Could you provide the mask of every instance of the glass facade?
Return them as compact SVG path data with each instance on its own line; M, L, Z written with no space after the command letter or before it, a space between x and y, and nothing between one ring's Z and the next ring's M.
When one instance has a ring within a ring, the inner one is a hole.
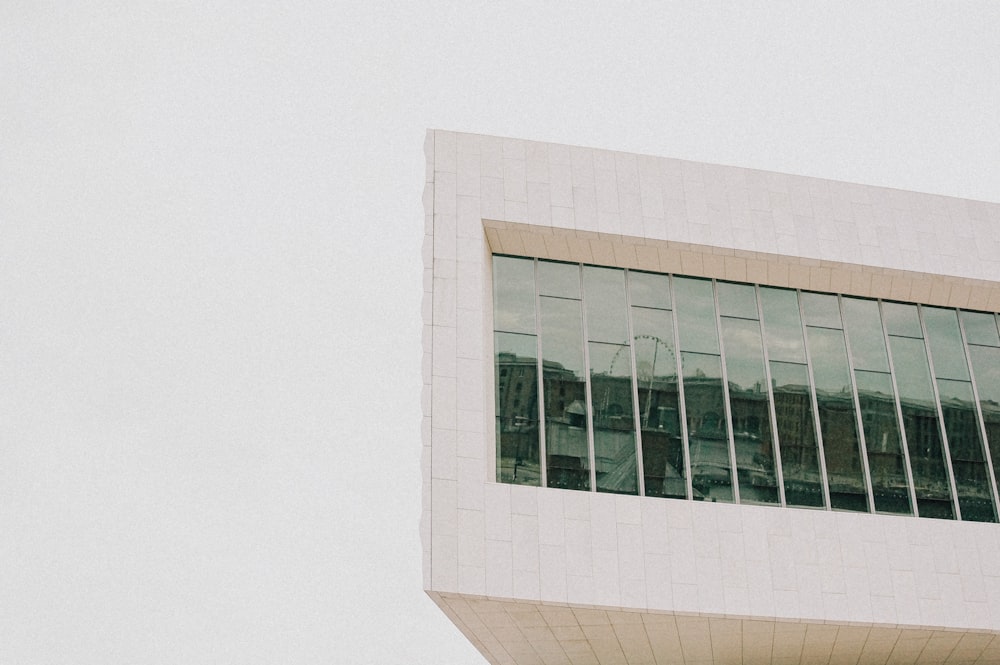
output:
M1000 470L1000 335L996 314L959 310L715 280L497 255L493 257L497 481L507 483L682 499L821 508L991 522L998 521L996 479Z

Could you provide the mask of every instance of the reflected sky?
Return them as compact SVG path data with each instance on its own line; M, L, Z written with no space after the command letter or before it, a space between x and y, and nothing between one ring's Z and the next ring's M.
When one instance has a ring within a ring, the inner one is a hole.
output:
M535 303L534 264L532 260L494 255L493 260L494 284L494 330L535 334Z
M720 315L752 319L758 319L756 295L753 285L722 282L717 282Z
M545 295L580 299L580 266L576 264L571 264L539 260L538 265L538 279L540 295Z
M849 339L852 361L856 370L889 371L888 358L883 330L877 301L844 297L842 301L845 326Z
M583 272L586 312L587 335L589 340L622 344L626 344L628 340L625 289L625 275L624 270L589 266L585 266Z
M658 274L635 271L629 271L629 285L631 305L664 309L670 309L670 302L669 279L667 275Z
M943 378L961 380L969 380L969 372L962 341L956 311L930 307L922 307L935 374L938 379Z
M833 295L806 292L802 292L802 305L805 316L805 321L807 325L831 328L842 328L841 319L837 297Z
M997 326L996 317L992 314L977 312L962 311L961 316L968 343L989 346L1000 346L1000 337Z
M675 278L674 282L681 351L718 354L719 349L713 289L711 281L689 278Z
M791 290L761 287L760 291L763 314L763 323L765 331L769 359L773 361L783 361L799 363L805 363L805 354L802 333L802 328L796 292Z

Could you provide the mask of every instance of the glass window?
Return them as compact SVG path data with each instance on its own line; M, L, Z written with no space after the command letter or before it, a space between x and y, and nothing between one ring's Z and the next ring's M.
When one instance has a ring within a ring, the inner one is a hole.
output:
M720 315L750 319L758 319L756 293L754 285L717 282Z
M829 486L831 506L836 509L860 511L868 511L867 492L859 443L856 414L845 342L843 331L809 326L806 330L812 364L827 475Z
M625 494L638 494L634 411L633 410L630 349L628 345L590 343L589 348L595 465L597 490Z
M902 514L912 514L910 500L905 456L903 451L892 381L889 373L855 370L859 403L871 477L875 511Z
M719 354L719 344L716 320L715 302L712 283L707 280L688 278L674 278L676 305L676 313L680 336L680 347L682 351L715 354Z
M711 501L733 502L734 498L732 487L728 432L723 389L720 357L716 355L682 352L683 384L689 442L691 474L695 498ZM682 306L679 298L678 307Z
M773 438L763 357L763 347L759 323L752 320L722 317L721 322L728 380L731 417L741 503L779 503L779 497L773 450Z
M537 338L533 335L516 334L499 332L495 334L495 364L497 463L497 481L507 483L533 485L540 485L539 435L538 420L539 416L537 362Z
M877 372L889 372L888 358L878 305L877 301L843 297L842 300L845 326L850 342L851 357L856 370L869 370Z
M961 315L968 343L972 344L998 347L1000 343L995 315L986 313L963 311Z
M633 307L632 314L641 442L645 491L648 496L687 498L686 472L680 415L677 368L677 359L674 352L673 325L670 311Z
M807 366L802 364L771 361L770 367L783 480L787 505L818 507L825 505L820 465Z
M588 340L624 344L628 343L626 301L625 294L625 274L622 270L589 266L584 266L583 271L587 332Z
M493 256L494 287L494 330L535 334L535 305L534 260L500 256Z
M906 337L890 336L890 348L903 418L903 428L909 455L919 516L954 519L950 482L945 464L936 404L934 398L926 352L923 340Z
M842 327L841 318L837 296L836 295L802 292L802 304L805 316L806 325L838 329Z
M667 275L657 274L635 271L628 271L631 305L653 308L670 309L670 300L669 279Z
M539 291L540 295L544 295L575 299L580 299L580 265L541 260L537 262L538 272Z
M541 296L540 301L547 478L548 486L569 489L586 490L590 488L590 461L587 430L588 420L581 305L579 301Z
M806 360L803 341L803 334L796 291L766 287L760 287L764 329L766 333L766 341L769 360L805 364Z
M919 339L923 337L916 305L888 302L883 302L883 313L887 332L891 335L910 337Z
M1000 478L1000 348L996 347L978 346L969 345L972 369L975 379L991 457L994 470L994 476Z
M956 311L930 307L923 307L924 320L927 327L928 338L935 375L938 379L943 378L969 381L969 373L957 317Z
M498 255L493 257L496 479L506 483L700 500L828 508L992 522L1000 521L993 478L1000 475L1000 328L995 314L646 272Z
M938 386L945 428L962 519L971 521L996 522L996 516L988 470L985 459L979 421L975 407L972 388L969 382L938 379Z

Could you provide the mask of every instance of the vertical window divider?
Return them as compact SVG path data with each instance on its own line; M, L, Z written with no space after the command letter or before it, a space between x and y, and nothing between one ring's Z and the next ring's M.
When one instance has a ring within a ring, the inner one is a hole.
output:
M730 399L726 361L725 348L721 326L721 317L716 279L711 279L715 313L715 320L719 344L724 407L724 412L726 418L730 465L730 479L733 489L734 504L740 504L739 479L734 440L732 410Z
M860 402L849 334L845 320L842 294L838 294L837 299L848 362L852 393L855 408L858 433L862 466L867 494L867 500L870 514L876 513L872 480L863 420L860 406Z
M937 383L937 376L935 368L922 306L917 305L918 316L926 352L928 357L932 388L938 420L946 466L946 470L952 494L953 508L955 512L956 520L961 520L961 510L951 457L940 394Z
M963 348L970 370L970 379L978 422L980 429L980 434L993 498L995 510L1000 510L1000 497L998 493L997 480L995 475L987 432L985 426L985 421L982 411L976 379L965 329L963 317L959 314L958 319Z
M769 412L771 419L772 445L773 446L776 477L778 488L780 504L783 508L787 505L786 501L783 477L775 403L770 366L766 329L763 314L763 305L759 285L755 283L754 290L757 304L763 355L766 386L768 397Z
M590 486L590 492L597 492L596 475L596 461L593 418L594 416L592 394L590 357L589 352L589 339L586 300L586 291L583 276L583 264L578 264L578 276L580 287L580 297L583 345L585 384L585 400L587 411L587 416L586 420L589 462Z
M634 332L632 318L631 295L629 286L631 277L629 270L625 270L625 294L628 343L629 350L634 423L636 456L637 488L639 496L645 496L643 456L637 371L634 344Z
M548 487L547 477L546 427L544 384L544 366L542 354L542 336L540 296L538 269L538 258L533 260L536 351L538 403L539 421L539 451L540 487Z
M687 500L693 499L693 480L691 474L691 466L689 446L689 437L686 413L686 403L684 390L682 356L680 344L676 292L674 286L673 275L669 275L670 302L673 308L671 316L673 331L677 385L678 385L679 411L682 439L682 453L684 457Z
M900 441L905 463L905 472L907 477L908 489L912 510L915 517L919 517L919 509L915 489L915 481L912 473L907 434L902 413L900 393L897 383L892 351L883 309L883 302L880 298L878 302L879 310L879 316L888 357L891 384L894 392L894 400L896 408L898 425L900 436Z
M826 510L832 510L828 475L826 466L825 453L820 417L811 357L808 330L802 302L802 294L800 289L796 289L797 301L802 330L807 370L810 385L809 390L813 408L813 417L816 436L822 487L823 491Z

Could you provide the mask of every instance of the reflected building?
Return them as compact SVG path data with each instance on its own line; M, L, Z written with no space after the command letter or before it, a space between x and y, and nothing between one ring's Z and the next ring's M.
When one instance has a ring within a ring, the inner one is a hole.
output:
M1000 255L949 260L925 231L920 253L858 246L859 229L873 225L893 229L897 238L926 218L1000 223L1000 205L683 161L432 130L428 135L424 438L424 584L429 594L491 663L623 663L1000 662L1000 532L997 479L1000 471L1000 287L994 272Z

